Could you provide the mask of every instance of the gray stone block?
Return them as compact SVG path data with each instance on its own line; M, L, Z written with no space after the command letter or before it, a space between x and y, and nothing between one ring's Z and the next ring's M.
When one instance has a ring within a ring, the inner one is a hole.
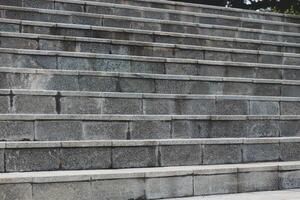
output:
M232 54L229 52L224 52L210 51L206 51L205 54L205 60L211 60L226 61L232 61Z
M34 122L20 121L0 121L0 139L3 140L14 140L18 141L25 140L33 140L34 136Z
M227 145L203 145L203 164L223 164L238 163L242 162L241 148L240 145L229 145L225 144Z
M84 122L83 125L83 138L89 140L109 140L116 139L123 140L127 138L128 128L128 123L126 122Z
M166 139L171 137L171 122L163 121L133 121L135 122L130 122L130 134L131 139Z
M102 110L101 111L102 105L102 99L98 98L84 97L61 97L60 100L61 113L64 114L101 114Z
M257 63L258 61L258 55L254 54L240 53L233 53L232 56L232 60L235 62L242 62Z
M91 70L93 69L92 66L93 63L92 63L91 59L85 58L67 57L64 57L58 56L57 59L57 63L58 69L82 70Z
M213 100L203 100L197 99L199 100L177 100L176 109L180 111L181 112L177 114L188 115L211 115L216 114L216 110L215 101Z
M280 155L279 144L246 144L248 145L243 145L243 161L246 162L256 162L273 161L277 161L280 159Z
M280 136L281 128L279 124L279 121L275 120L251 120L247 122L247 136L250 137L278 137Z
M254 95L263 96L284 96L281 92L282 86L278 84L276 84L272 83L274 84L254 84Z
M32 171L41 171L54 170L58 170L60 166L60 153L58 149L43 149L38 148L34 149L9 149L5 151L5 163L6 171L9 172Z
M166 74L187 75L198 75L198 69L197 65L189 64L183 64L185 65L174 63L167 63L165 64Z
M209 195L222 194L233 193L237 193L238 186L237 183L237 175L235 174L218 174L216 175L207 175L195 176L194 179L194 195Z
M112 162L113 168L121 168L140 167L153 167L157 166L156 150L156 146L152 146L146 147L148 146L145 146L141 147L116 147L112 149Z
M176 104L175 100L171 99L145 99L144 101L143 99L144 113L145 114L178 114L176 108Z
M88 182L75 182L67 183L63 182L61 183L49 183L37 184L33 184L33 200L85 200L89 200L92 198L91 194L92 196L91 184Z
M5 172L5 167L6 163L5 162L5 158L4 149L0 149L0 172Z
M172 126L172 132L173 130L172 137L175 138L206 138L209 136L210 128L211 127L209 121L194 121L188 120L190 121L180 120L174 120Z
M273 102L267 101L269 102L263 101L250 101L250 115L278 115L280 114L279 103L280 102Z
M106 99L103 99L102 109L103 107L102 113L105 114L143 114L143 110L142 105L143 107L142 100L140 99L129 99L111 98L105 98Z
M200 165L202 162L202 150L200 145L172 145L168 146L161 146L159 150L160 152L160 160L161 166L177 166L182 165L180 166L187 165Z
M287 102L282 101L281 103L280 101L281 114L284 115L299 115L300 113L300 102L293 102L285 101Z
M82 126L81 122L75 121L37 121L35 124L35 139L38 140L48 140L46 141L53 140L57 141L62 140L76 140L83 139L82 132Z
M280 127L281 133L280 131L280 136L285 137L291 137L300 136L300 124L298 120L293 120L289 121L287 120L283 120L284 121L280 121L279 125Z
M135 199L145 199L145 184L143 179L120 179L116 180L110 180L96 181L92 182L92 200L110 200L114 199L114 200Z
M181 176L179 177L174 177L154 178L150 178L146 179L146 197L147 199L168 198L177 197L192 196L193 194L193 177L189 176Z
M283 85L281 88L282 96L295 97L300 97L300 89L299 91L300 86L296 85Z
M210 122L211 129L210 130L209 137L215 138L226 137L244 137L247 132L247 121L212 121L214 122Z
M278 190L278 182L279 184L278 172L247 172L245 173L239 173L238 176L238 187L239 191L237 192L246 192L263 191L274 190Z
M0 185L0 199L5 200L32 200L32 189L31 184L25 183L19 184L4 184Z
M89 76L79 76L79 86L80 90L89 91L108 92L116 92L117 90L117 78L111 77L107 77Z
M156 92L159 93L178 94L208 94L213 91L210 91L210 83L208 82L197 81L193 81L167 80L157 80L155 81L156 85Z
M248 101L246 100L222 100L220 99L216 101L216 111L218 115L247 115L248 113Z
M229 82L224 82L223 93L223 94L230 95L254 95L254 88L253 84L249 83L230 82Z
M137 79L121 78L119 84L121 93L122 92L127 92L144 93L151 93L155 92L155 84L154 80L150 79Z
M90 169L103 169L110 168L111 166L111 149L109 148L63 148L61 151L61 160L62 166L61 164L62 169L69 170Z
M10 104L10 98L7 96L0 96L0 113L4 114L9 112Z
M280 173L279 186L280 189L292 189L299 188L300 186L300 171L296 170L298 171L288 171L282 172Z
M16 95L14 98L14 111L17 113L37 114L43 114L41 113L52 114L56 114L56 105L55 98L52 96L38 96Z
M280 146L280 157L282 161L295 161L300 159L300 143L281 143Z
M17 32L19 33L20 32L19 28L21 27L17 24L0 24L0 30L6 32Z
M30 83L28 80L24 79L23 78L24 82L27 81L29 82L30 85L29 85L28 89L47 90L72 90L70 91L78 90L79 86L78 85L78 81L77 76L73 76L55 75L38 75L39 76L35 77L34 78L38 79ZM22 85L21 88L23 89ZM20 83L23 84L25 83ZM26 89L28 88L23 88Z
M283 70L274 68L268 69L270 68L263 68L259 67L255 69L256 74L256 78L274 79L281 79L282 75L282 71ZM283 71L285 71L284 69Z

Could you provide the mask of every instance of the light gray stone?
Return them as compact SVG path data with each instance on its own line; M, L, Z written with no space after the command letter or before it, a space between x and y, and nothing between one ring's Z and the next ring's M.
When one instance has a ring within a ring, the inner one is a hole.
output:
M179 110L180 110L180 114L187 115L211 115L216 114L216 110L215 101L213 100L202 100L199 99L195 100L177 100L177 104L176 109Z
M281 113L283 115L299 115L300 113L300 102L288 102L290 101L284 102L284 101L280 103Z
M79 86L80 90L87 91L109 92L116 92L117 90L117 78L113 77L107 77L89 76L79 76Z
M91 194L92 196L91 184L88 182L75 182L67 183L61 182L63 183L49 183L37 184L33 184L33 200L85 200L89 200L92 198Z
M156 150L156 146L143 146L141 147L116 147L112 149L112 162L113 168L130 168L143 167L153 167L157 166Z
M98 181L92 182L92 200L109 200L114 199L114 200L135 199L145 199L145 184L143 179L120 179L116 180L108 180Z
M200 165L202 162L202 155L201 146L199 145L171 145L169 146L161 146L159 152L160 150L160 160L161 166L175 166L182 165L180 166L187 165Z
M211 127L210 131L209 136L213 138L228 137L244 137L247 132L247 121L240 121L236 120L238 121L212 121L210 125Z
M102 102L100 98L79 97L78 97L61 97L60 100L61 113L64 114L101 114L101 112Z
M9 112L10 104L10 100L8 96L0 96L0 113L4 114Z
M300 171L296 170L298 171L289 171L281 172L280 175L280 180L279 185L280 189L290 189L299 188L300 186Z
M146 179L146 198L149 199L168 198L177 197L192 196L193 194L193 177L189 176L181 176L179 177L174 177L154 178L150 178Z
M14 111L17 113L37 114L43 114L41 113L50 114L56 114L56 105L55 98L52 96L38 96L16 95L14 98Z
M203 164L223 164L238 163L242 162L241 148L240 145L231 145L226 144L222 145L204 145L203 148Z
M0 121L0 136L1 140L14 140L18 141L25 140L33 140L34 136L34 122L26 121Z
M246 100L226 100L220 99L216 101L216 109L217 114L222 115L247 115L248 113L248 101Z
M175 138L205 138L209 136L210 128L211 127L209 121L205 121L187 120L174 120L172 124L172 132L173 130L172 137Z
M250 115L278 115L280 114L279 103L280 102L273 102L267 101L269 102L263 101L251 101L250 104Z
M222 194L233 193L237 193L237 187L238 189L237 180L237 175L235 174L218 174L214 175L207 175L195 176L194 179L194 195L209 195Z
M144 113L145 114L178 114L176 108L175 100L171 99L172 100L166 99L145 99L144 101L143 99Z
M128 123L126 122L84 122L83 125L83 138L89 140L102 140L117 139L122 140L127 138L128 130Z
M251 120L247 122L247 136L250 137L276 137L280 136L281 128L279 125L279 121L273 120Z
M295 161L300 159L300 143L296 143L292 142L290 143L281 143L280 146L280 157L282 161Z
M6 184L0 185L0 199L5 200L32 200L32 189L31 184L25 183L21 183L23 184Z
M278 190L278 183L279 179L278 176L278 172L248 172L246 173L239 173L238 176L238 186L239 192L246 192L261 191L274 190Z
M163 121L133 121L135 122L130 122L130 133L131 139L166 139L171 137L171 122Z
M43 149L38 148L34 149L11 149L5 150L5 163L6 171L9 172L32 171L41 171L54 170L58 170L60 166L60 154L59 150L54 148L52 149Z
M75 121L37 121L35 124L36 129L35 130L35 139L38 140L57 140L55 141L64 140L76 140L83 139L82 126L81 122Z
M105 98L103 101L103 109L102 113L105 114L132 114L130 115L137 114L143 114L142 104L142 100L140 99L130 99L112 98Z
M137 79L121 78L119 84L121 93L122 92L126 92L143 93L151 93L155 92L155 84L154 80L150 79Z
M280 155L279 144L246 144L248 145L243 145L243 161L246 162L257 162L274 161L278 161L280 157Z

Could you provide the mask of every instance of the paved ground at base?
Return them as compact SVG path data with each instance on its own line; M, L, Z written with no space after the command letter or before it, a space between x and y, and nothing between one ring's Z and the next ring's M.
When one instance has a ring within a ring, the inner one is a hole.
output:
M298 189L296 190L291 190L277 191L259 192L247 193L235 194L221 195L217 195L202 197L181 198L171 199L167 199L170 200L300 200L300 190Z

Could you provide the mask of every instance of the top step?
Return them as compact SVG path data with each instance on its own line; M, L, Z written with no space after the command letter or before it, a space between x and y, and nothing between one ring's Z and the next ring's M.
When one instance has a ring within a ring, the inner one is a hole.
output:
M261 12L249 10L233 8L222 7L214 6L199 4L188 3L163 0L90 0L88 1L103 2L118 4L124 4L137 6L154 8L174 10L191 12L200 13L215 14L229 16L243 17L245 18L258 19L276 21L295 23L300 23L300 17L292 15L276 13L268 12ZM25 2L30 0L22 0ZM78 1L84 1L80 0Z

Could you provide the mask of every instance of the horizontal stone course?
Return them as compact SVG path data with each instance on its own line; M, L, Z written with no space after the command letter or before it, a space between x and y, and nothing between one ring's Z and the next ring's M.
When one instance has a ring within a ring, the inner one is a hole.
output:
M282 166L293 167L297 168L297 162L287 162L283 163L275 163L242 164L210 166L195 166L183 167L157 168L117 170L115 175L112 170L104 170L74 171L64 175L60 172L52 172L52 176L46 175L47 172L37 172L29 174L25 173L17 173L22 175L22 179L13 173L9 174L2 174L1 177L7 177L1 184L1 190L7 194L12 194L10 189L15 188L13 195L7 197L25 197L29 200L36 200L40 198L45 194L51 199L59 199L59 196L66 195L72 199L97 199L101 197L120 199L125 196L131 198L153 199L170 197L171 198L187 196L194 196L223 193L233 193L242 192L242 190L253 191L258 191L261 189L256 187L255 180L259 178L265 189L288 188L298 188L295 184L295 179L291 179L291 173L298 176L299 170L295 170L291 172L283 169L279 170ZM184 186L174 194L173 190L173 185ZM247 173L239 171L244 168L249 168ZM110 193L112 187L119 192ZM209 185L205 183L207 182L216 184Z

